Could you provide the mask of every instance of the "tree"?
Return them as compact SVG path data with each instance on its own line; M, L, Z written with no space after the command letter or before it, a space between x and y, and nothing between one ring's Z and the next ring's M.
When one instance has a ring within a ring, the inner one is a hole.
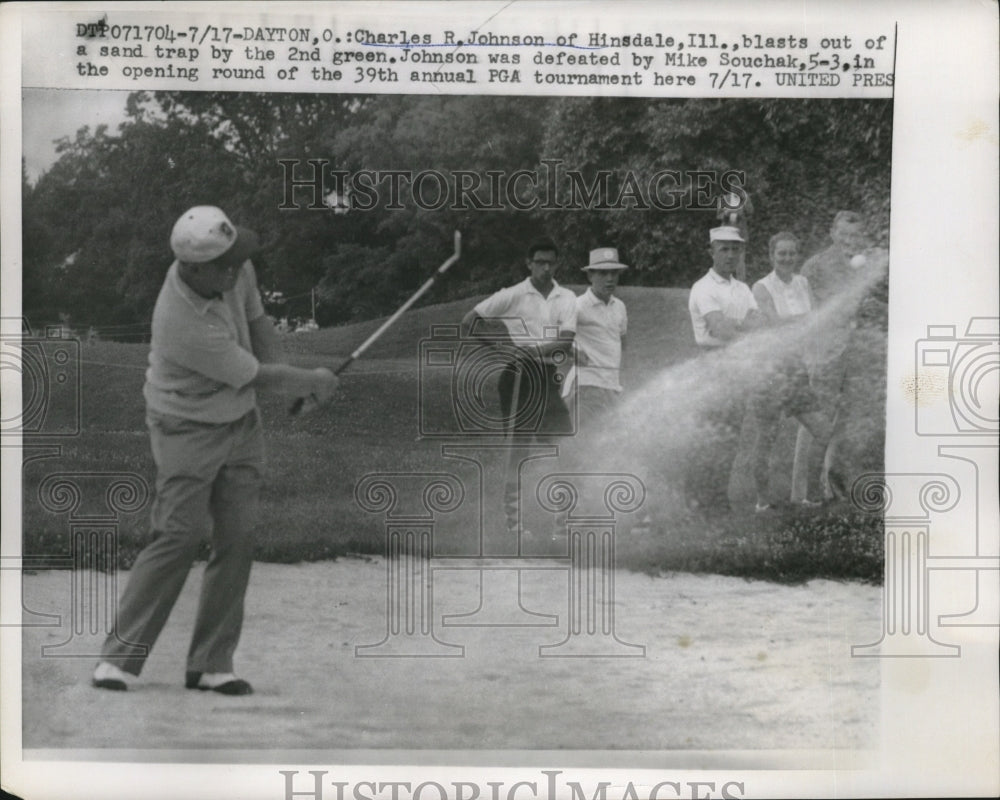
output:
M172 222L197 196L199 202L213 202L227 195L237 175L231 154L207 135L201 125L141 117L123 123L117 136L110 135L105 127L80 129L73 140L66 138L58 143L59 160L40 177L29 198L32 212L52 232L46 247L28 246L31 269L57 271L64 294L53 298L50 311L68 312L74 325L117 326L147 324L162 279L171 259L168 243Z
M523 274L523 252L528 239L542 230L536 219L508 207L497 210L476 209L494 204L487 175L490 170L509 174L517 169L534 169L538 159L538 145L550 101L544 98L397 96L378 96L356 115L354 123L340 132L333 143L336 162L355 175L360 170L404 170L397 210L388 209L388 183L379 186L382 203L371 211L347 213L338 241L331 242L332 256L323 261L326 271L321 287L322 298L338 311L330 319L356 319L363 313L387 313L404 300L451 251L452 230L463 230L463 260L426 300L430 302L492 290ZM433 211L442 187L456 201L455 188L461 181L478 179L482 184L457 207L455 202ZM379 276L373 284L370 270ZM423 188L423 203L416 200Z
M683 207L669 211L636 207L548 214L549 221L566 240L617 245L636 270L632 278L644 284L688 286L706 267L707 229L717 223L714 211L694 208L703 204L696 195L696 170L719 175L730 169L740 172L754 204L748 258L753 279L767 272L766 242L771 233L788 228L800 235L808 252L822 247L834 213L841 208L854 208L869 217L872 234L887 244L892 114L891 101L679 99L655 101L633 98L569 98L559 101L547 125L542 149L544 157L561 159L567 169L580 170L588 181L601 169L612 172L611 195L630 172L643 187L659 172L667 169L689 177L679 185ZM723 193L716 184L712 201Z
M433 302L487 292L523 277L523 251L529 240L544 232L557 239L568 263L585 264L589 248L614 245L633 268L628 279L641 284L687 286L707 267L706 243L721 185L700 188L703 176L738 171L755 204L748 258L750 279L766 272L766 241L779 228L798 233L808 254L824 245L832 216L840 208L855 208L868 216L874 236L887 243L892 109L890 101L496 97L172 92L130 94L126 120L117 131L84 128L59 143L59 160L31 187L22 177L26 305L51 321L68 312L76 325L146 324L171 255L167 245L172 222L191 205L213 204L260 233L265 247L258 274L263 288L303 296L319 286L321 320L334 324L387 313L400 304L450 252L453 229L464 234L463 259L424 301ZM323 193L336 170L356 178L365 171L406 170L396 207L390 207L387 181L374 186L379 195L372 209L361 210L357 188L348 214L314 202L312 187L290 190L289 177L312 177L311 161L322 163ZM664 212L651 204L651 182L664 173L680 177L660 184L660 200L673 200L678 207ZM576 209L565 208L572 192L596 194ZM536 201L533 211L516 207L510 187L517 185L520 201ZM511 180L518 170L537 175L537 182ZM423 202L414 200L416 176L422 176Z

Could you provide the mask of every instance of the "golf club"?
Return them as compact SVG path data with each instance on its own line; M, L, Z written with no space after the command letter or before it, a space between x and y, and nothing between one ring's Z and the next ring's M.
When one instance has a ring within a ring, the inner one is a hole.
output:
M352 363L356 360L376 341L422 296L429 290L439 276L445 273L453 264L459 260L461 252L461 234L457 229L454 233L454 249L452 254L418 290L398 309L345 360L333 371L334 375L340 375ZM307 398L298 398L293 402L289 413L293 416L299 416L313 410L317 403L311 395Z

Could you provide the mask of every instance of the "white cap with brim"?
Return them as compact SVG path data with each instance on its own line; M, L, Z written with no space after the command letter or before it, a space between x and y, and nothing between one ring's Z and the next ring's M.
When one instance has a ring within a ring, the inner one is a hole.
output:
M177 260L188 263L203 263L211 261L227 253L241 263L259 250L258 236L251 230L235 226L221 209L213 206L196 206L183 213L174 225L170 239L171 248Z
M617 249L613 248L599 248L594 250L590 251L588 265L582 268L583 271L594 270L621 270L628 269L628 266L619 262L619 255Z
M710 229L710 242L723 241L745 242L738 228L731 226L720 226L715 228Z

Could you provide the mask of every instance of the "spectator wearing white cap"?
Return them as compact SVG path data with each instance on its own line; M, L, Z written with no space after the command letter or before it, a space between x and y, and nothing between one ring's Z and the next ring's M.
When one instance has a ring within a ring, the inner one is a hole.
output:
M756 302L747 285L733 276L743 257L745 244L739 229L732 226L720 226L710 230L709 246L713 266L692 287L689 299L689 311L696 343L706 351L718 349L763 323ZM685 479L685 493L688 505L707 513L727 512L730 507L728 496L729 477L736 454L745 408L743 396L734 392L734 396L718 396L700 414L700 421L710 434L699 438L688 458Z
M627 332L628 318L625 304L614 295L622 272L629 267L619 261L618 251L614 248L600 248L590 251L588 264L583 269L591 286L576 299L577 321L576 333L577 363L567 376L563 392L564 397L575 396L579 430L584 430L592 426L597 419L614 410L621 398L620 370Z
M288 366L270 320L263 311L252 260L260 245L254 232L236 227L219 207L197 206L186 211L177 221L169 238L174 257L154 308L149 362L144 389L151 446L156 469L155 498L151 514L152 540L137 557L119 604L112 633L107 638L91 683L100 689L126 690L131 676L139 675L173 607L203 541L209 539L213 548L204 572L196 620L186 664L185 687L231 695L251 694L251 685L233 673L233 656L241 634L245 593L253 561L256 509L263 473L263 439L255 391L275 391L298 397L311 396L318 406L330 401L339 380L326 368L311 370Z
M696 343L701 347L712 348L722 346L735 339L745 331L759 326L760 322L756 302L747 284L733 276L744 255L745 244L739 230L731 226L720 226L710 230L710 248L713 264L706 274L692 286L688 304Z

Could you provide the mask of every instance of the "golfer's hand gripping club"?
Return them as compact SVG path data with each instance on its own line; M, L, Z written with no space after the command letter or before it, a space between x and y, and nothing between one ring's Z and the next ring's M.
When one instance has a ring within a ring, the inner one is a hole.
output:
M309 413L328 404L332 399L339 384L339 379L334 372L324 367L320 367L313 370L313 389L307 398L299 398L296 402L303 404L300 413Z
M455 263L459 260L461 252L461 235L459 231L454 231L454 252L417 291L340 365L331 373L331 377L339 376L352 362L358 358L422 296L428 291L438 277L443 274ZM296 399L288 412L293 416L299 416L315 410L325 403L320 402L320 397L313 393L307 397Z

